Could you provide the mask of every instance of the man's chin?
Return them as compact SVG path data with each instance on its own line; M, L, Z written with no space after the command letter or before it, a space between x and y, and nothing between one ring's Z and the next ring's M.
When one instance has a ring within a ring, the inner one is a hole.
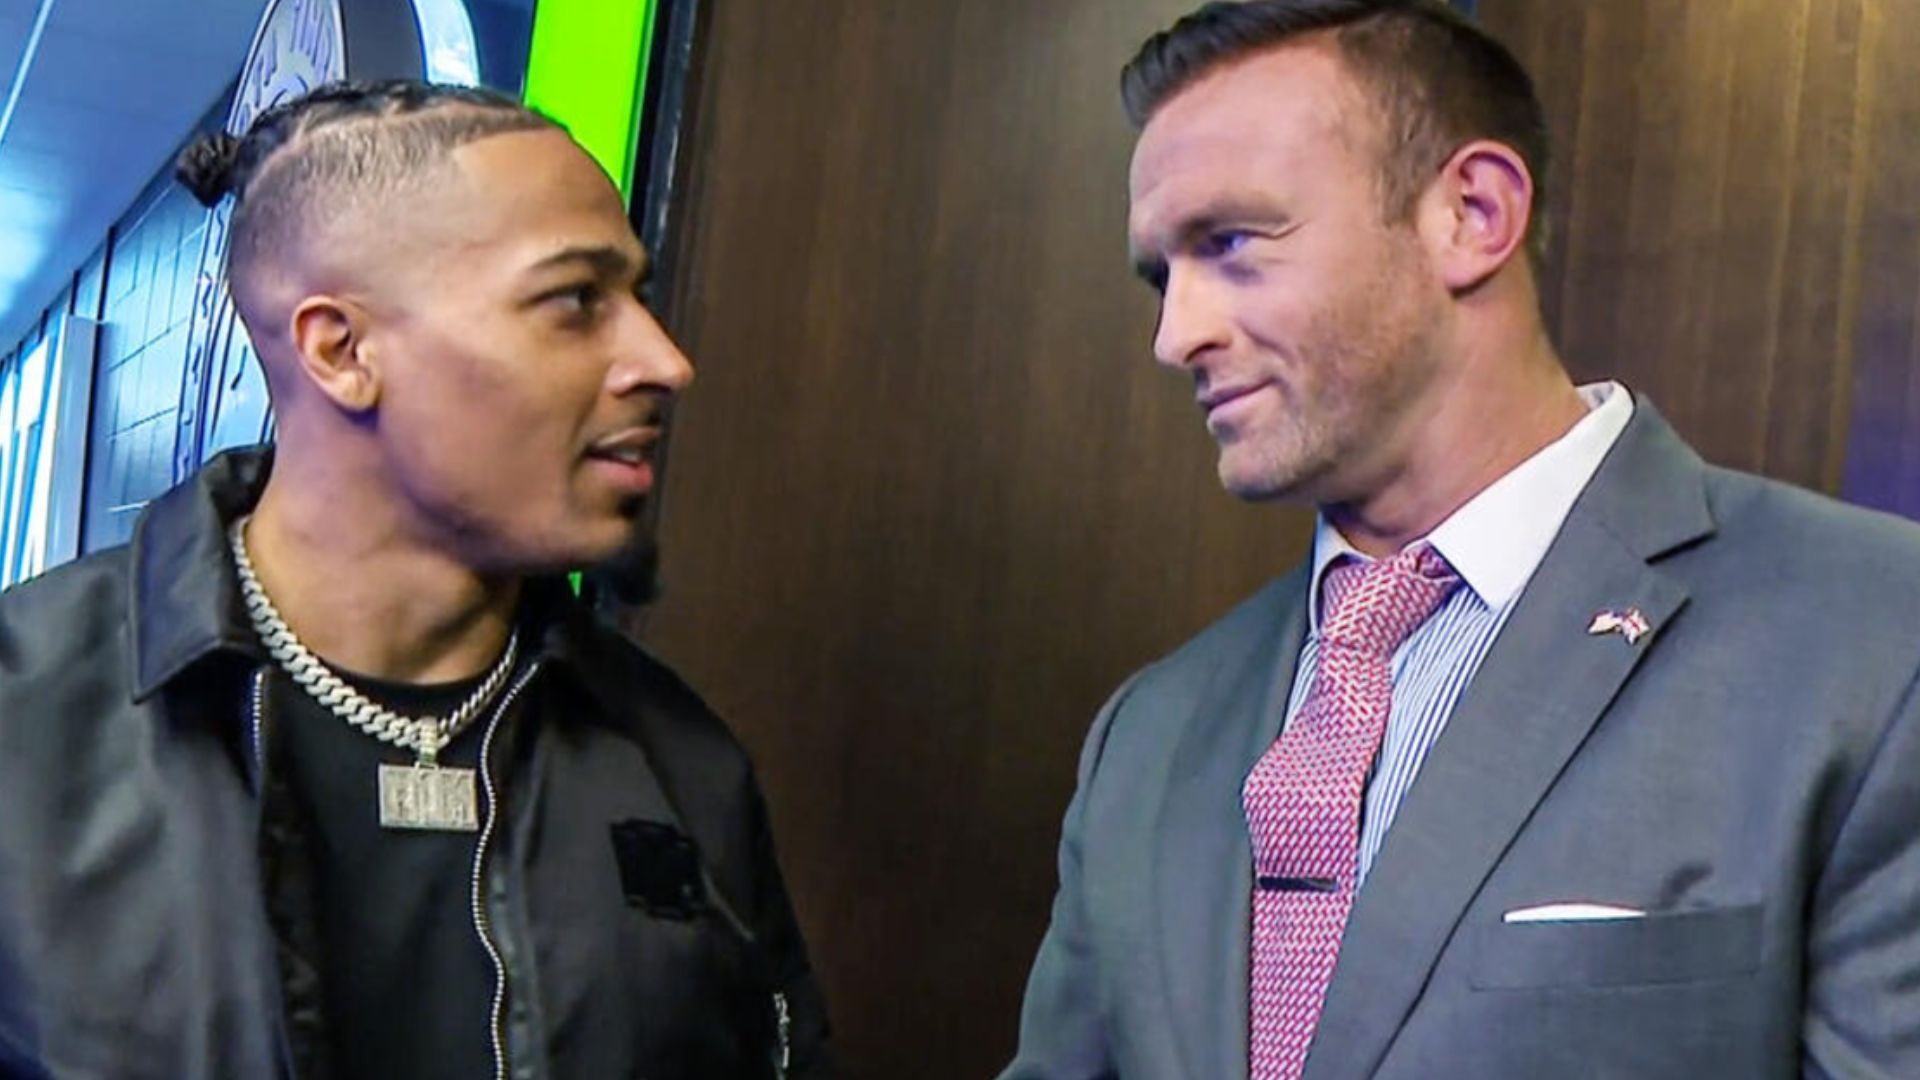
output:
M620 561L632 550L646 539L636 521L627 523L626 529L592 537L591 542L583 542L570 553L571 563L569 570L589 570Z
M1253 469L1238 467L1223 458L1218 469L1219 481L1229 493L1240 499L1250 502L1307 502L1312 500L1307 477L1297 472L1285 472L1271 468Z
M640 515L597 517L590 521L577 520L556 533L550 533L542 550L527 552L514 568L519 577L535 577L590 570L611 562L618 562L626 553L645 541Z

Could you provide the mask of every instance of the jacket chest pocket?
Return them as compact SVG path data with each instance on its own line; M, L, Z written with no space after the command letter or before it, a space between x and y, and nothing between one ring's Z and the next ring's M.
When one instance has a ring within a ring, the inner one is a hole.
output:
M1633 919L1506 924L1480 927L1474 944L1469 980L1475 990L1579 989L1685 983L1731 978L1754 970L1759 966L1763 905L1756 905L1653 913Z

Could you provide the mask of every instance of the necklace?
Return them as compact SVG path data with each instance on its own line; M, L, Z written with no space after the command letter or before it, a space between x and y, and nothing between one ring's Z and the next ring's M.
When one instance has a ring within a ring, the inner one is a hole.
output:
M467 699L444 717L408 717L377 704L350 685L301 643L269 598L254 569L243 534L249 517L240 517L229 526L228 537L237 570L243 601L254 629L275 661L312 699L359 731L417 756L412 766L381 764L378 771L380 823L387 828L475 832L478 827L476 776L472 769L439 766L438 753L498 697L517 661L517 629L511 633L499 660Z

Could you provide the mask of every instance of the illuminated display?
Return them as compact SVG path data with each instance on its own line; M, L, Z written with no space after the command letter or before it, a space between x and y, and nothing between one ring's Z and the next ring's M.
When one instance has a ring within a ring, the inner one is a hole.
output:
M658 0L540 0L536 9L524 95L526 103L565 125L576 140L603 165L623 194L631 198L635 152Z

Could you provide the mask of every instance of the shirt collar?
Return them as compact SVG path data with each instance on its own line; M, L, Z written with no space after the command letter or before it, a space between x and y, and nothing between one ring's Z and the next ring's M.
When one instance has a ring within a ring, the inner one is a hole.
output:
M1634 405L1630 392L1616 381L1581 386L1578 391L1589 412L1567 432L1469 500L1426 536L1482 603L1497 611L1511 603L1534 573L1575 503L1632 417ZM1316 521L1310 613L1312 632L1318 634L1323 583L1326 571L1342 556L1365 557L1322 516Z

